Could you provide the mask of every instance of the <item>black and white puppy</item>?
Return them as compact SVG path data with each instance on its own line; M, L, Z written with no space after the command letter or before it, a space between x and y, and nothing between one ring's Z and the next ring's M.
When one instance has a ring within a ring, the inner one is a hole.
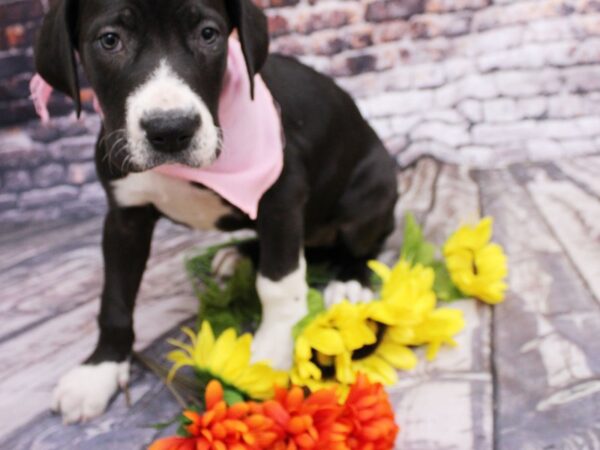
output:
M109 206L103 233L104 281L99 319L100 337L93 355L62 378L55 391L53 405L69 423L101 415L116 390L128 381L130 355L134 338L132 317L135 301L150 250L153 230L158 219L163 216L195 228L256 229L259 245L257 288L263 308L263 320L254 340L254 359L268 358L278 368L288 368L292 360L291 326L306 313L306 268L304 249L325 249L342 264L338 281L328 292L328 297L360 297L367 278L366 261L376 256L393 227L393 210L397 195L395 164L377 136L361 115L351 97L335 85L332 80L288 57L268 53L267 17L249 0L57 0L44 20L35 51L37 71L54 87L72 97L79 112L80 107L77 55L104 111L103 125L96 148L97 171L105 189ZM280 109L285 140L284 167L281 176L260 200L257 220L253 220L206 188L163 176L149 170L165 162L201 167L215 160L221 152L218 115L219 95L226 69L228 37L235 29L238 33L251 80L260 73ZM151 111L155 122L185 139L150 139L141 121ZM189 117L179 118L174 131L172 111L189 111ZM120 153L110 153L120 139L127 144Z

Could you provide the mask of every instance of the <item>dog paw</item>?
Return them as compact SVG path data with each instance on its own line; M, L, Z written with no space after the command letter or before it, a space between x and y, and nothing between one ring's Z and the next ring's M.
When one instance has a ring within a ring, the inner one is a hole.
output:
M64 424L68 424L87 421L102 414L107 407L109 402L119 387L123 388L127 385L129 378L129 362L104 362L97 365L90 365L86 364L78 366L67 373L60 379L53 393L52 404L52 410L62 414Z
M369 289L363 286L357 280L350 280L345 282L337 281L333 281L329 283L324 292L324 297L326 305L329 307L338 303L344 300L348 300L353 303L361 302L362 301L366 302L373 299L373 292Z
M254 335L252 346L252 362L259 362L268 361L273 368L280 370L290 370L293 360L293 353L294 343L292 335L292 328L294 324L283 324L279 323L270 325L262 324Z
M236 247L226 247L218 250L211 263L211 271L214 276L221 279L229 278L233 275L238 264L242 257Z

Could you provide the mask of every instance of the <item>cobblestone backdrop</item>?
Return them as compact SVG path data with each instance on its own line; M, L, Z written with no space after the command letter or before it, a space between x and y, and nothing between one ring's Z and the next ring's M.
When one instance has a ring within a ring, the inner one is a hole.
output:
M333 76L357 98L360 107L403 166L421 155L431 154L444 160L480 166L502 166L515 161L544 159L596 152L600 149L600 0L256 0L269 14L273 50L295 55L314 67ZM5 127L0 133L0 225L76 215L86 216L103 210L104 199L96 182L91 155L99 120L90 112L80 123L74 121L68 99L55 97L51 109L58 116L49 127L42 127L34 119L33 109L27 98L27 84L32 71L31 42L47 0L0 0L0 125Z

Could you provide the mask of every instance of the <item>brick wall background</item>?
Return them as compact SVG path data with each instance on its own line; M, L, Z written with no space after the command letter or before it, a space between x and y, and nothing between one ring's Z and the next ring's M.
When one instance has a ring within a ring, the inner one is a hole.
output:
M480 166L503 166L515 161L535 160L598 152L600 148L600 0L256 0L269 14L273 50L297 56L314 67L333 76L354 95L362 109L402 166L428 153L447 161ZM104 207L103 195L95 180L92 158L98 119L90 111L80 123L71 118L69 100L55 95L51 110L59 118L46 128L36 122L26 87L32 71L31 42L48 0L0 0L0 128L0 194L0 225L68 216L84 216L100 212Z

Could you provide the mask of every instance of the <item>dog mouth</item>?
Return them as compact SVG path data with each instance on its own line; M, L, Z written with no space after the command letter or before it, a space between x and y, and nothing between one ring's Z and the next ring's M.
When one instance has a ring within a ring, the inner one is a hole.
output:
M221 155L223 150L222 141L222 132L219 127L217 143L208 149L200 143L198 138L194 137L187 147L174 151L157 151L147 139L137 140L130 137L123 129L107 133L98 141L105 147L103 162L108 162L110 166L124 173L135 173L144 172L165 165L179 165L199 169L212 165Z
M180 165L197 169L204 168L211 165L218 159L222 152L222 148L218 146L211 152L207 156L206 151L199 151L193 147L185 150L174 153L164 153L155 151L151 149L147 149L146 154L142 159L130 157L125 169L131 172L142 172L150 170L163 165Z

